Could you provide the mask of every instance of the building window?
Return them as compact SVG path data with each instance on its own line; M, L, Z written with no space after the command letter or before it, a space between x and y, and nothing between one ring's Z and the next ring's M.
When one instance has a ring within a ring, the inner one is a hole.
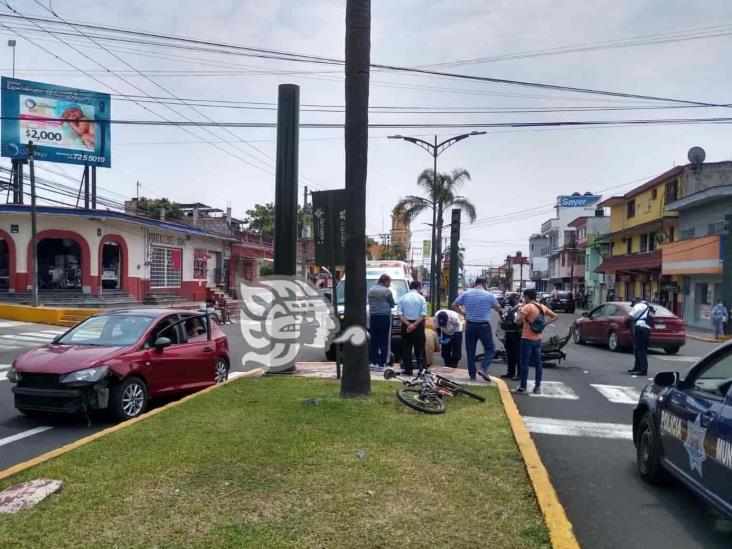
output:
M648 234L644 233L640 235L640 252L644 252L648 251Z
M627 218L631 218L635 216L636 207L636 203L635 198L627 203Z
M689 239L695 237L695 228L690 228L686 229L682 229L680 232L680 236L681 240Z
M677 200L678 198L678 179L670 182L665 185L665 203L668 204Z
M632 252L632 238L628 238L626 244L626 252L627 254L631 254Z
M151 247L150 283L152 288L168 288L181 286L182 260L182 250L174 248Z
M713 223L709 224L708 229L708 235L712 235L723 234L725 230L725 221L718 221Z
M651 200L656 200L657 198L657 190L655 187L651 192Z
M674 242L675 238L675 227L671 227L668 234L669 238L669 242Z
M651 232L649 233L648 234L648 251L653 251L655 250L657 246L656 237L657 233L655 232Z

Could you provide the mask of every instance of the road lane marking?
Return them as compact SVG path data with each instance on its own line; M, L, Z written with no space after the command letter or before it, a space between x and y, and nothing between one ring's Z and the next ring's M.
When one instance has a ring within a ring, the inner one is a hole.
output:
M568 386L562 382L550 381L546 381L541 383L541 394L532 394L531 392L534 387L534 382L529 382L527 387L528 392L532 397L543 398L563 399L568 400L578 400L579 398L575 392Z
M51 426L40 426L11 436L0 439L0 447L17 441L49 430L54 428Z
M44 333L54 335L52 336L59 335L66 333L67 330L43 330L39 333Z
M54 336L50 334L46 334L41 332L22 332L17 335L19 335L32 338L36 338L45 340L49 340L53 339Z
M629 424L623 424L566 420L538 417L523 417L529 431L533 433L555 435L581 437L602 438L622 440L632 440L632 426Z
M10 334L0 335L0 338L13 341L15 343L21 343L45 344L51 340L47 338L42 338L32 337L25 335Z
M7 379L7 371L11 366L11 364L0 364L0 381L6 381Z
M699 361L702 357L678 356L667 356L651 355L661 360L677 362L686 362L693 363Z
M640 390L633 387L595 384L589 384L599 392L608 400L613 403L630 404L638 404L640 397Z
M0 321L0 328L5 328L21 326L29 324L30 323L18 321Z

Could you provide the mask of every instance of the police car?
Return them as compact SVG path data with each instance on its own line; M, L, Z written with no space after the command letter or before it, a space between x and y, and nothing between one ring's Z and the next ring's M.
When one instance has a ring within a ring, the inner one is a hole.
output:
M633 438L636 448L638 469L642 478L653 483L662 482L668 475L677 479L728 517L732 518L732 341L717 348L692 367L683 379L678 372L661 372L656 375L653 382L644 389L633 415Z

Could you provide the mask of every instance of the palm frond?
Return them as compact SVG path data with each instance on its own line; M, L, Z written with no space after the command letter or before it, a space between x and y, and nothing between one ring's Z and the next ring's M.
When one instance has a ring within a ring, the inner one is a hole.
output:
M407 196L400 200L397 204L395 209L402 209L405 219L410 222L423 212L427 210L431 209L432 205L431 201L422 197L416 196Z
M458 207L467 215L470 222L472 223L476 220L477 216L476 208L470 200L462 196L455 196L451 202L450 206Z

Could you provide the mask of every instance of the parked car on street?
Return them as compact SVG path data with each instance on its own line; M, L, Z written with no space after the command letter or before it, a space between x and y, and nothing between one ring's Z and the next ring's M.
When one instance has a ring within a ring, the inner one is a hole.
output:
M641 477L651 483L661 482L671 475L732 520L732 342L718 347L692 367L683 379L678 372L661 372L655 375L653 383L644 388L633 414L633 439L636 449L637 466Z
M545 292L543 292L538 294L538 299L540 303L540 304L547 305L548 303L549 298L551 297L551 293Z
M554 311L561 311L574 314L576 307L574 296L572 292L559 290L555 290L547 300L547 306Z
M609 302L584 313L574 322L574 340L576 344L593 343L601 343L607 345L610 350L619 352L632 347L633 337L631 331L630 312L632 308L630 302ZM656 304L652 304L656 312L655 325L650 334L649 348L662 349L668 354L676 354L686 342L685 326L683 320L664 307Z
M106 312L86 319L47 345L27 352L17 357L8 372L8 380L14 383L15 407L22 413L31 415L40 412L85 413L94 410L109 410L119 419L130 419L144 412L150 399L172 394L192 392L227 380L230 362L227 337L206 314L160 309L137 309Z

